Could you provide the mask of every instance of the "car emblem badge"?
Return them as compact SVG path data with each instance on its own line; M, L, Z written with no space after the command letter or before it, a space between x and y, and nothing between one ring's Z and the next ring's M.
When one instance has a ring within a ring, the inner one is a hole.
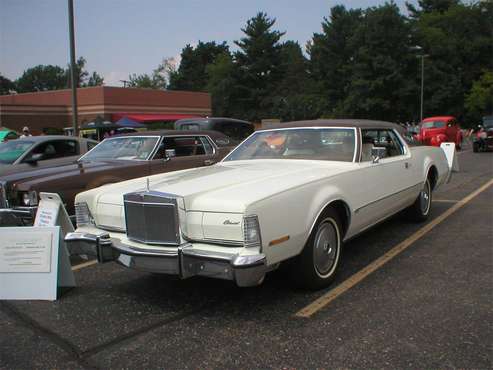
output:
M224 225L237 225L241 222L237 221L239 222L232 222L232 221L228 219L224 221L223 224Z

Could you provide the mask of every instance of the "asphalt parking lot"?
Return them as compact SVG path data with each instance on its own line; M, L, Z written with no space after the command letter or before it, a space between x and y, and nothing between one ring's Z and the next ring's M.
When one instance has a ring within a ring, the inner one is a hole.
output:
M61 369L96 368L433 368L492 368L493 314L493 153L474 153L467 147L459 155L461 173L454 174L451 182L435 193L431 219L425 224L410 224L399 215L346 244L342 268L336 282L328 289L316 292L299 291L291 287L283 271L272 273L260 287L241 289L226 281L195 278L181 281L173 278L131 271L114 264L84 264L74 259L78 287L67 292L56 302L26 301L0 301L0 369L54 368Z

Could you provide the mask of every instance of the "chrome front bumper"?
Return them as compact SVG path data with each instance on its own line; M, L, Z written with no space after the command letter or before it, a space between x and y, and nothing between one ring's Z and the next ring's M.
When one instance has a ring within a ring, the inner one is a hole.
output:
M126 267L149 272L177 275L184 279L193 276L202 276L235 281L238 286L245 287L259 285L266 273L271 270L266 264L266 259L263 253L242 256L236 253L220 252L213 252L196 248L190 243L182 244L172 251L162 251L138 249L125 244L116 238L112 238L107 234L98 235L79 232L73 232L66 235L65 240L71 254L86 255L96 257L99 263L114 261Z

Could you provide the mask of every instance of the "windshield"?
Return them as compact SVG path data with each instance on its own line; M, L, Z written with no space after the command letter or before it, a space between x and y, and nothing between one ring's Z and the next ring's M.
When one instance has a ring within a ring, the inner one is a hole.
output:
M493 118L489 119L484 119L483 121L483 125L486 129L490 129L493 128Z
M119 137L106 139L96 146L89 152L80 159L84 161L116 159L119 160L146 160L151 154L159 139L159 137L144 137L133 136L129 137Z
M445 121L428 121L430 122L426 122L422 123L422 128L441 128L445 127Z
M299 128L294 129L282 129L267 131L261 131L257 132L252 135L225 158L224 161L246 160L259 159L296 159L319 160L342 161L349 162L353 161L355 149L355 130L352 128Z
M26 151L34 144L32 141L26 141L25 139L16 140L12 141L4 142L0 144L0 163L7 164L11 164L14 162Z

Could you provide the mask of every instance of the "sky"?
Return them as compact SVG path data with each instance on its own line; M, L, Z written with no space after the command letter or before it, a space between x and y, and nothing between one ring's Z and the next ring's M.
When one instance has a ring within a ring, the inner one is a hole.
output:
M178 60L182 48L187 44L195 45L199 41L226 41L234 49L233 41L240 39L247 20L261 10L276 19L275 29L286 32L283 41L294 40L304 46L315 32L320 32L323 17L327 17L332 6L342 4L349 8L363 8L384 4L385 0L207 0L74 0L76 57L84 56L87 61L86 69L91 72L96 71L104 77L106 86L122 86L120 80L128 79L129 74L150 73L164 58L173 57ZM0 74L13 80L19 77L26 69L39 64L68 65L69 59L67 0L0 0ZM397 4L405 14L404 0L394 0Z

